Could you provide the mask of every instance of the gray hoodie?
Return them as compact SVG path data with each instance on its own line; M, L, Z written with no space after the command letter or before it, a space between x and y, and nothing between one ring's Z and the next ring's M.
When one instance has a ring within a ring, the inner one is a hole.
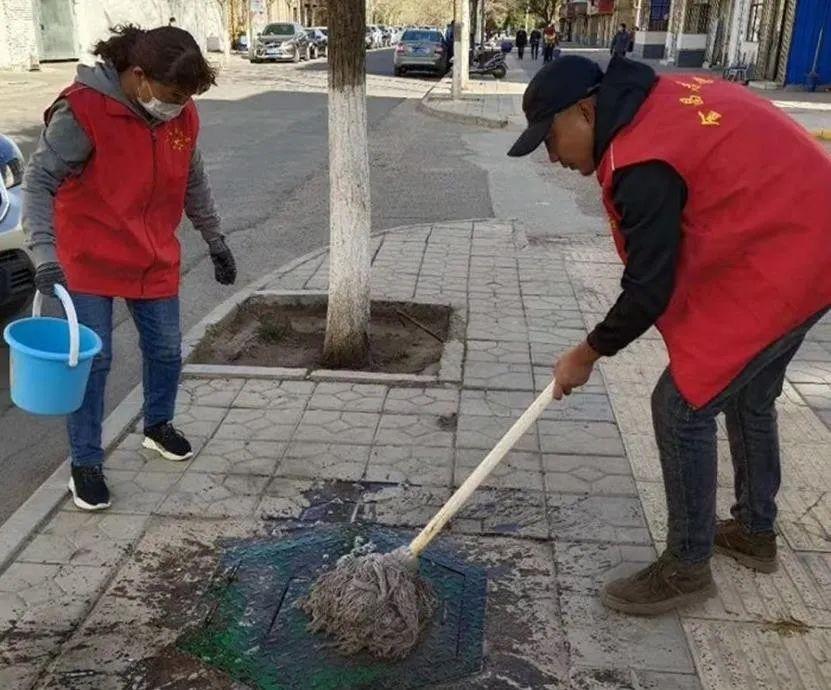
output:
M22 222L36 266L57 261L54 224L54 199L60 185L67 178L81 173L93 150L93 145L75 118L67 101L61 98L52 107L50 121L41 134L37 147L29 161L24 174ZM216 211L214 201L199 149L195 148L190 164L184 212L209 245L223 238L220 228L220 219ZM78 66L76 81L112 98L128 107L152 127L160 124L138 105L127 98L121 88L118 72L110 64L98 63L94 67Z

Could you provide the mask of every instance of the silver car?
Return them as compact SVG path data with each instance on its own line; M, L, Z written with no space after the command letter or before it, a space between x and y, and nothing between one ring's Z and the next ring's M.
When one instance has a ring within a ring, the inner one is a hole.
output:
M304 28L298 23L272 23L265 26L262 33L258 35L250 58L250 62L275 61L289 61L298 62L302 59L308 60L311 56L311 48L309 38Z
M448 54L444 35L438 30L408 29L403 34L395 50L394 59L394 75L399 76L409 71L427 71L444 75L448 69Z

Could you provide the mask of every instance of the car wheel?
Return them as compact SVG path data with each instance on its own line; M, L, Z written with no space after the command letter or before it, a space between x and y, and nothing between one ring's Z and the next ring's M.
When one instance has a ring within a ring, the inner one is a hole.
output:
M399 67L394 67L394 76L399 77L403 76L403 70Z

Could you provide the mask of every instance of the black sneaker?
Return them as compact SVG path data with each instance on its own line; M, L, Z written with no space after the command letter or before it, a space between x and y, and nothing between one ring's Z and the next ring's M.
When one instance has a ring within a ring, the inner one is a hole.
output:
M191 446L187 439L167 421L145 429L145 438L142 447L158 452L163 458L174 461L181 461L189 459L193 455Z
M102 510L111 507L110 494L106 484L101 465L95 466L72 466L68 487L73 496L73 502L78 508L88 511Z

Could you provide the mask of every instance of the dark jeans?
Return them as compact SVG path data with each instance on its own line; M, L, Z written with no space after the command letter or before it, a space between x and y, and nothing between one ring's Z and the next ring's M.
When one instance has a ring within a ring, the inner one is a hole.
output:
M518 58L521 60L524 58L525 46L525 44L521 45L518 44L517 47Z
M544 62L547 63L553 61L554 45L546 44L544 47Z
M126 300L127 305L138 332L143 361L144 411L145 428L163 422L172 421L181 369L181 339L179 317L179 298L148 300ZM79 321L93 330L101 337L103 344L102 352L94 359L82 407L67 418L67 425L73 466L99 466L103 462L102 431L106 382L112 359L112 328L113 298L79 294L72 294Z
M530 45L531 55L532 59L537 60L539 56L539 42L531 42Z
M735 502L730 512L750 533L773 532L777 510L775 500L780 484L780 454L775 401L782 391L787 366L801 345L807 331L822 315L818 315L788 334L759 354L714 401L699 410L691 407L680 394L668 369L661 377L652 395L652 415L662 468L667 502L668 520L667 550L682 562L695 563L707 560L712 555L716 522L717 453L717 415L724 411L734 471Z

